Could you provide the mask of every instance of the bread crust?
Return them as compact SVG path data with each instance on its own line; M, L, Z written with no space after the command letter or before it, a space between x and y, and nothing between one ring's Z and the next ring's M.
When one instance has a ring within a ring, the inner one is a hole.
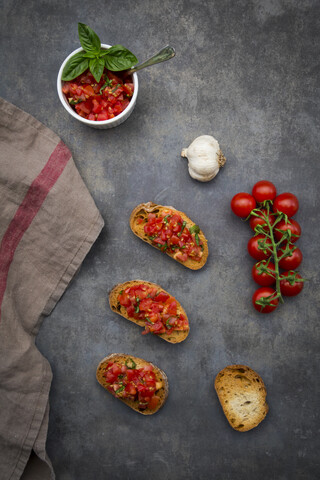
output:
M122 353L114 353L107 356L101 360L97 368L96 377L101 386L107 390L112 395L107 388L108 384L103 374L108 363L110 362L119 363L120 365L124 365L126 360L131 359L135 362L137 368L141 368L147 365L152 365L157 381L161 381L163 385L156 393L160 397L160 401L156 409L152 410L148 408L144 410L139 410L138 406L139 402L114 396L136 412L145 415L151 415L155 413L163 406L167 399L169 392L169 387L167 375L159 368L150 362L134 356Z
M144 231L144 225L136 222L137 218L142 216L146 217L148 213L169 209L180 215L187 224L187 228L191 228L195 223L183 212L179 211L173 207L160 205L150 202L142 203L135 207L130 216L130 227L134 234L153 247L159 250L162 250L155 245L154 245ZM184 263L178 259L174 258L174 254L167 251L164 253L172 258L179 263L192 270L197 270L203 267L207 260L209 253L208 246L206 238L201 229L200 228L199 236L204 248L202 257L199 262L188 258Z
M122 283L115 285L111 290L109 294L109 304L111 309L118 314L130 321L141 327L145 328L145 322L146 321L132 318L130 318L127 314L126 308L120 305L118 301L118 296L121 290L124 290L130 287L139 285L144 284L158 289L166 293L171 296L173 296L161 287L161 286L151 282L137 279L138 280L132 280ZM190 329L189 325L189 329L185 331L175 331L170 334L164 333L155 335L170 343L179 343L185 340L188 336ZM189 323L187 315L184 309L180 303L177 299L175 299L177 303L177 309L179 313L183 314Z
M256 427L265 417L269 409L266 399L267 391L261 376L249 367L244 365L231 365L226 367L218 373L215 379L214 386L224 413L231 427L237 431L244 432Z

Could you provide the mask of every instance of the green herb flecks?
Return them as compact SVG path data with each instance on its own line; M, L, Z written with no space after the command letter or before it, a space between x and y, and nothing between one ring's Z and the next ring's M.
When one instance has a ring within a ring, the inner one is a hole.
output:
M177 236L180 237L182 233L186 226L187 222L185 221L183 221L181 230L178 234Z
M191 234L199 234L200 232L200 227L197 225L193 225L189 230Z
M132 358L127 358L125 362L125 366L129 369L134 369L136 368L136 364Z
M111 86L112 84L112 82L108 77L104 80L106 80L104 84L100 89L99 91L100 93L99 92L100 96L105 89L106 88Z
M118 83L112 90L111 93L115 93L119 86L120 86L122 85Z
M125 388L125 386L121 384L121 386L114 392L117 394L121 393Z
M71 98L68 99L68 100L70 104L71 105L75 105L83 102L85 100L77 99L79 100L74 100Z

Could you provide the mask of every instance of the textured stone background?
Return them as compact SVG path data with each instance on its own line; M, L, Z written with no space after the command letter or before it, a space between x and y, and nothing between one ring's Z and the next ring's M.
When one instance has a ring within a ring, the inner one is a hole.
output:
M319 226L319 58L320 2L315 0L204 1L85 1L2 0L1 5L1 96L30 113L56 132L71 149L74 159L107 224L70 287L42 328L36 342L53 367L48 450L59 480L152 479L315 479L319 470L318 414L319 406L319 331L318 327L319 291ZM66 114L56 94L56 77L62 60L78 46L77 21L89 24L106 44L123 43L142 61L168 43L174 46L178 55L171 61L139 73L140 88L136 108L126 123L112 130L97 131L84 126ZM300 272L309 279L301 296L289 300L272 315L260 315L251 306L251 296L256 287L250 275L253 262L245 250L250 234L249 226L232 215L228 204L237 191L250 191L254 183L262 178L275 182L279 192L290 191L298 195L301 206L296 218L302 225L303 235L299 243L305 257ZM155 337L141 336L138 328L110 311L107 305L107 292L115 283L138 277L161 284L182 302L188 314L192 330L186 342L177 346L168 344ZM211 255L204 270L191 272L132 236L128 222L129 213L136 204L150 200L175 206L200 224L209 241ZM127 352L155 362L168 373L171 390L167 403L158 414L145 419L108 395L95 381L95 369L101 358L112 352ZM233 431L225 419L213 389L213 378L222 368L231 363L245 363L259 372L267 385L270 413L258 428L243 434ZM189 178L186 160L180 158L180 150L201 134L212 134L218 139L228 163L214 180L204 185Z

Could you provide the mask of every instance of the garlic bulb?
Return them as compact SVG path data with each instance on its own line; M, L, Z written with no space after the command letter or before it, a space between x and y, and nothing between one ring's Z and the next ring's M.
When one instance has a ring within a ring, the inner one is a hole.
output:
M209 135L203 135L198 137L192 142L188 148L184 148L181 153L181 156L188 158L188 169L191 177L199 181L204 182L212 180L218 173L220 168L225 164L226 160L220 149L218 141L213 137Z

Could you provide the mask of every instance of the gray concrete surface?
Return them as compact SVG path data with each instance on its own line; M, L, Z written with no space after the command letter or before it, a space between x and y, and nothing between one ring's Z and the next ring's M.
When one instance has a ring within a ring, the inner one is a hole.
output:
M36 343L53 367L48 449L58 480L209 479L223 480L268 479L283 480L319 478L319 332L318 325L319 291L318 259L319 255L319 50L320 2L315 0L205 1L82 1L2 0L1 9L0 95L36 117L57 133L70 148L80 172L107 223L79 273L49 318L45 320ZM172 60L139 73L140 91L133 115L122 125L110 131L95 131L70 118L61 105L56 92L56 77L62 60L78 46L77 21L90 25L105 43L121 43L130 48L142 61L168 43L174 46L178 55ZM288 300L273 315L260 315L250 304L255 285L250 276L253 261L245 251L250 227L231 214L230 199L238 191L249 191L260 178L273 181L280 192L291 191L299 197L301 207L296 217L304 231L299 243L305 258L299 271L309 279L301 296ZM150 200L178 207L199 223L209 239L210 257L205 268L197 272L190 271L135 238L129 229L128 216L135 204ZM107 291L116 283L137 277L161 284L182 302L190 318L191 332L184 344L170 345L152 336L140 336L140 329L108 310ZM168 373L171 390L167 403L158 414L146 418L135 413L106 393L95 381L95 369L101 358L112 352L127 352L155 362ZM241 362L257 370L267 385L270 413L258 428L242 434L232 430L225 419L213 388L214 377L224 366ZM226 166L214 180L204 185L189 178L186 161L179 152L201 133L216 136L227 159Z

